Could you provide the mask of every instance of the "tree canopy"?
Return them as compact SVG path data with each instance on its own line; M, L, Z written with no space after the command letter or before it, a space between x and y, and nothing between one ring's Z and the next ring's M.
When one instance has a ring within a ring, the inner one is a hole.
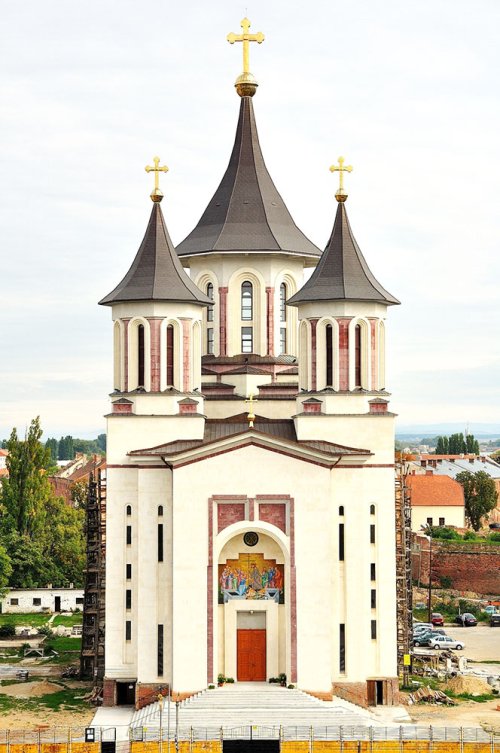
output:
M462 471L456 475L456 479L462 486L464 490L465 510L466 517L472 528L476 531L480 529L482 525L482 519L487 518L490 511L496 507L498 498L498 494L495 488L495 481L484 471L479 471L475 473L468 471Z
M42 431L39 418L35 418L31 423L24 440L20 440L14 428L7 443L8 454L6 463L9 475L1 480L0 493L0 588L3 580L8 579L9 585L17 587L31 587L44 586L49 582L61 585L72 582L76 585L82 585L85 554L84 527L84 511L69 506L60 498L56 496L48 477L47 470L53 463L52 447L41 443Z
M439 436L437 439L435 454L449 455L472 454L480 454L479 443L472 434L455 433L448 437L446 436Z

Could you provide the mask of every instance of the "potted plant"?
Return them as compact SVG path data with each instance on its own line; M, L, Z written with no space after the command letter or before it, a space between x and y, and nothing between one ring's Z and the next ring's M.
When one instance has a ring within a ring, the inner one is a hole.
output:
M280 673L279 678L279 682L282 687L286 687L287 685L287 678L285 673Z
M225 679L225 678L224 674L220 673L218 674L217 683L219 687L224 685Z

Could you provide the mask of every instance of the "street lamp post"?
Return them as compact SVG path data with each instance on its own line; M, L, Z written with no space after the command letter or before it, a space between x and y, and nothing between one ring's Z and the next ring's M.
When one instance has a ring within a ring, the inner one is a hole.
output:
M421 528L425 533L423 534L429 542L429 562L428 585L427 609L428 615L428 622L431 623L432 605L431 606L432 588L432 528L430 524L426 526L421 526Z
M177 693L176 700L175 705L176 703L175 718L175 749L176 753L179 753L179 693Z
M167 753L170 753L170 718L171 696L171 686L169 682L168 687L167 704Z
M159 753L162 753L163 725L162 727L163 711L164 696L160 693L157 698L159 707L160 723L160 730Z

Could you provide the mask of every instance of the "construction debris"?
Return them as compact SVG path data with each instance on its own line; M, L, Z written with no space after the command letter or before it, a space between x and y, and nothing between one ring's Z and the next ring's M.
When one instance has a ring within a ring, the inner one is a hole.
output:
M447 696L446 694L439 690L435 690L426 686L421 686L416 692L409 694L408 699L409 705L420 703L438 704L451 705L449 706L457 705L455 701Z

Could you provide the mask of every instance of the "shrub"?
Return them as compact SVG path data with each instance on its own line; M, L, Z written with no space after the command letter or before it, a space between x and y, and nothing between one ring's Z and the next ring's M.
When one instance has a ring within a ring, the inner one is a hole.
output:
M452 588L453 584L452 578L450 576L444 575L445 576L440 576L440 584L443 589L448 589Z
M54 637L54 634L49 625L43 625L38 628L38 633L45 636L50 639Z
M436 539L451 540L457 540L461 539L460 533L459 535L456 530L448 527L432 527L432 537Z
M488 539L493 542L500 542L500 532L494 532L490 534L489 533Z
M463 539L466 540L475 540L476 538L476 533L473 531L469 530L464 534Z
M11 623L7 623L5 624L0 626L0 638L9 638L14 637L16 633L15 629L15 625Z

